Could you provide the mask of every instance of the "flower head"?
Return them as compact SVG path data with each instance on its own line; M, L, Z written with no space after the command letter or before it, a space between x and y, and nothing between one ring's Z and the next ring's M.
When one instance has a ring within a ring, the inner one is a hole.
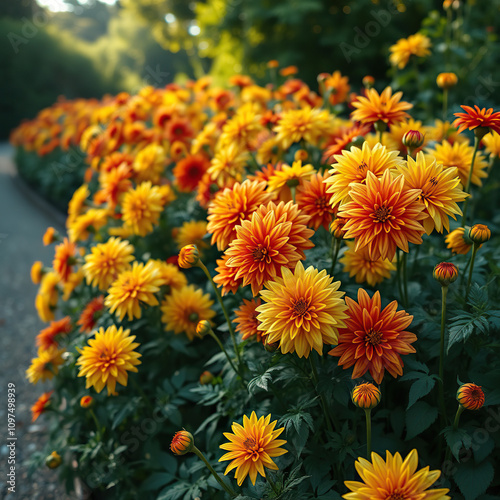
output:
M462 407L469 410L477 410L481 408L484 404L485 400L485 396L481 386L472 383L468 383L460 386L457 392L457 400Z
M210 166L210 162L204 154L197 154L195 155L190 155L179 161L173 170L177 185L180 191L185 192L190 192L195 190L203 176Z
M31 365L26 371L26 377L30 383L35 384L40 381L51 380L57 372L58 374L59 366L63 364L62 354L65 350L61 349L54 345L50 345L47 349L38 348L38 357L32 359Z
M71 319L69 316L68 316L56 321L51 321L50 325L44 329L40 331L36 338L36 345L44 350L53 345L55 346L59 345L55 339L59 335L63 335L68 333L72 330Z
M178 431L173 437L171 443L170 448L173 453L177 455L183 455L192 451L194 447L194 436L189 432L184 430L182 431Z
M370 298L366 291L360 288L358 292L358 301L356 302L347 296L345 300L348 307L348 317L345 321L346 328L339 329L339 335L338 346L329 352L330 355L340 357L339 364L346 369L354 365L352 379L359 378L369 371L376 383L380 385L386 369L394 378L403 374L401 355L417 351L410 345L418 339L414 334L405 330L411 323L413 317L404 311L397 311L398 304L395 300L382 310L380 295L378 291Z
M266 342L271 343L278 342L282 353L296 352L299 357L308 357L313 348L322 356L324 344L337 344L338 329L344 327L345 312L346 307L342 299L344 292L339 292L340 282L333 282L333 278L328 275L325 270L319 271L311 266L305 270L301 262L298 262L293 273L287 268L282 269L282 278L278 277L266 283L267 290L261 290L261 296L264 303L255 309L260 313L257 318L259 322L258 329L266 333Z
M500 134L500 112L493 112L493 108L486 110L486 108L481 109L475 104L474 108L463 105L461 106L465 113L453 113L457 118L454 122L454 126L458 127L458 133L460 133L466 129L473 130L477 134L479 128L480 139L487 133L493 131Z
M433 277L443 286L448 286L455 281L458 277L458 268L453 263L445 262L441 262L434 267L433 273Z
M48 227L45 232L43 236L43 242L44 246L47 246L57 241L58 237L58 232L52 227Z
M456 85L458 81L458 78L456 74L452 72L442 72L444 73L439 73L436 79L437 86L443 89L448 89Z
M192 267L197 265L200 259L199 251L196 245L190 244L181 248L178 258L178 264L180 268L188 269Z
M49 392L43 393L33 405L31 408L32 416L32 422L36 421L41 414L45 412L45 411L50 405L50 400L53 390Z
M89 395L84 395L80 400L80 406L85 409L90 408L94 405L95 401L93 397Z
M270 422L271 415L263 416L258 419L254 411L249 418L243 415L243 426L235 422L231 425L233 433L223 433L230 442L222 444L220 448L227 451L218 461L231 460L224 473L226 475L235 468L235 477L240 487L244 480L249 474L251 482L255 484L258 473L265 478L265 469L278 470L277 466L272 459L288 452L280 446L287 444L285 440L277 439L285 428L275 429L277 421Z
M62 462L62 459L60 455L55 451L52 452L52 453L45 458L45 463L48 468L53 469L54 469L60 466Z
M353 121L358 121L364 124L374 124L378 122L389 125L400 122L409 117L405 111L414 107L410 103L400 100L402 96L402 92L396 92L393 96L391 87L386 87L380 95L374 88L367 89L366 96L358 96L357 100L351 104L356 108L351 117Z
M190 220L183 223L183 224L180 228L176 228L175 240L179 249L190 244L195 244L200 249L205 248L209 245L203 239L207 232L207 222L205 221Z
M291 187L299 186L315 172L314 168L311 164L303 165L301 160L293 162L292 166L284 164L281 169L277 170L269 177L268 184L268 190L273 193L276 193L280 201L288 202L292 200Z
M394 179L387 169L379 180L372 172L368 172L365 184L352 184L350 193L351 201L342 205L338 215L347 219L344 229L346 233L346 238L355 238L356 245L355 250L366 247L372 260L383 259L393 260L397 247L408 253L408 243L422 244L421 236L424 232L424 228L419 221L425 218L424 207L418 200L420 189L405 189L403 174Z
M31 269L30 273L31 279L34 284L39 284L41 281L42 277L44 273L43 269L43 265L41 261L35 261L32 266Z
M408 148L414 149L421 147L424 142L424 134L418 130L408 130L404 135L402 139L402 144Z
M260 298L249 300L243 299L243 302L235 312L235 319L232 321L237 324L236 331L242 334L242 340L246 340L255 337L259 342L264 334L258 330L259 323L258 316L256 309L262 302Z
M79 317L77 323L80 327L80 331L83 332L90 333L94 327L97 321L99 313L103 310L104 306L104 296L100 295L89 302L85 307Z
M465 233L465 228L461 227L456 229L451 232L445 237L445 241L449 250L450 248L452 252L456 254L467 254L470 250L472 246L472 242Z
M121 326L118 330L114 324L105 330L102 326L96 333L95 337L90 339L84 349L76 348L81 355L75 364L80 367L79 377L86 376L86 389L93 386L99 394L106 385L108 395L115 394L116 383L126 386L128 382L128 371L137 372L136 365L142 364L139 359L142 355L134 350L140 345L133 342L136 337L130 334L130 330L125 330Z
M491 231L486 225L482 224L475 224L469 229L468 236L473 243L477 244L481 244L487 242L491 237Z
M439 470L430 471L428 466L417 472L418 462L417 450L413 449L404 460L399 453L392 454L387 450L385 460L376 453L371 453L371 462L361 457L354 463L362 482L354 481L345 481L345 485L351 492L342 496L347 500L396 500L409 499L430 500L450 500L451 497L447 496L449 489L428 489L439 477L441 473Z
M416 34L412 35L405 39L405 38L400 39L396 44L391 46L389 49L391 53L390 57L390 61L393 66L397 66L399 69L403 69L407 65L410 58L413 54L417 57L424 57L430 55L431 40L428 37L417 32Z
M353 390L351 396L353 403L358 407L363 409L370 410L376 407L379 403L381 399L381 395L380 390L373 384L368 382L357 385Z
M39 290L35 299L35 306L41 320L47 322L54 319L54 311L57 305L59 292L58 291L59 278L55 272L48 272L42 276Z

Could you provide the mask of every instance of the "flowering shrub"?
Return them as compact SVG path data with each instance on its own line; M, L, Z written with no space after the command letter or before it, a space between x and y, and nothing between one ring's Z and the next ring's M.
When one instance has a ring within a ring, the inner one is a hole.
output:
M268 498L299 499L476 498L499 485L492 475L499 442L497 414L490 406L499 401L498 376L492 365L496 358L499 320L497 218L488 219L494 208L476 204L480 196L487 197L499 148L499 113L466 107L454 124L436 121L425 126L411 118L412 104L391 89L360 89L352 95L347 76L321 74L319 93L292 76L275 88L256 85L248 76L233 76L231 90L213 87L208 78L158 89L147 87L136 95L123 94L84 106L78 101L55 105L35 121L23 124L11 137L15 146L41 154L54 144L79 144L86 161L85 183L74 192L68 207L67 238L49 228L44 243L56 244L53 265L34 264L31 277L40 286L35 305L47 327L37 337L38 352L26 374L33 384L49 380L50 387L33 406L33 418L50 419L50 448L33 456L35 466L53 451L50 467L58 467L66 481L77 475L101 498ZM43 123L65 124L48 132ZM417 473L419 454L425 467Z

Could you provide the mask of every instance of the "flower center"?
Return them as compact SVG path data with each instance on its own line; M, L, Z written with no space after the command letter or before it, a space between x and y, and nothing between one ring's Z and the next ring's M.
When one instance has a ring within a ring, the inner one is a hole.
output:
M365 161L363 160L358 166L358 170L361 171L362 171L368 167Z
M309 304L310 303L302 298L300 298L293 303L293 311L299 316L303 316L308 310Z
M109 354L108 351L104 351L100 353L99 358L101 362L101 369L103 372L107 370L108 369L110 365L114 365L116 362L117 355L114 353Z
M378 331L373 331L375 330L371 329L366 333L365 341L365 345L369 343L373 345L377 345L381 343L382 337L382 333Z
M433 177L428 181L434 186L436 186L438 183L437 179L434 177Z
M315 206L320 210L325 210L327 206L327 203L325 197L320 197L315 200Z
M402 495L398 493L392 493L390 496L386 497L386 500L405 500L405 496Z
M393 217L391 215L392 209L394 207L387 207L384 205L381 206L375 205L375 209L372 215L374 222L378 222L383 223L388 219Z
M482 396L482 392L476 389L473 389L470 393L470 397L472 400L477 401L481 400Z
M253 452L256 445L256 443L255 439L251 438L247 438L243 443L244 447L248 450Z
M259 246L254 249L252 253L252 254L254 261L264 261L267 255L267 249L262 247L260 244Z

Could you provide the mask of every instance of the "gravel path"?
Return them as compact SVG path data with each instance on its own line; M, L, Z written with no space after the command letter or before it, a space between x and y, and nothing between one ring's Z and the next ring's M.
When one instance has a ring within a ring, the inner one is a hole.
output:
M64 494L64 489L57 481L57 471L47 469L38 471L29 479L24 462L34 450L41 450L46 441L44 434L45 426L42 416L32 425L30 408L40 394L50 389L40 383L35 386L29 384L25 378L25 371L35 353L34 337L44 325L38 318L34 305L37 288L30 280L30 266L37 259L49 265L53 257L53 247L43 247L42 237L46 228L51 225L60 229L60 218L37 199L18 179L11 158L13 151L9 144L0 144L0 393L1 397L0 410L1 439L0 446L0 499L47 500L53 499L64 500L72 498ZM14 383L16 390L16 493L8 493L7 476L7 383Z

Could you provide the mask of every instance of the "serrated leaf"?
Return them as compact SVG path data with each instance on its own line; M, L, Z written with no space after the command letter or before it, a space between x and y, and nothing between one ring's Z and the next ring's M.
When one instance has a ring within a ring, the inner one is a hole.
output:
M464 447L467 449L471 447L471 438L465 430L461 429L454 429L451 427L446 427L443 431L444 436L447 444L456 460L458 461L459 459L460 450Z
M406 421L407 431L406 440L411 439L426 430L437 419L438 413L437 409L422 401L418 401L411 409L406 412Z
M472 446L474 454L475 462L479 463L486 459L494 449L495 445L488 432L484 429L482 429L487 435L487 440L483 442L476 430L473 434L473 441Z
M468 462L457 466L457 470L454 475L454 479L465 498L465 500L474 500L484 493L493 480L494 474L494 466L489 462L483 462L479 464L475 464L472 460Z
M410 389L409 394L409 401L407 409L414 405L416 401L425 396L432 390L436 382L434 378L427 376L426 378L422 378L413 383Z

